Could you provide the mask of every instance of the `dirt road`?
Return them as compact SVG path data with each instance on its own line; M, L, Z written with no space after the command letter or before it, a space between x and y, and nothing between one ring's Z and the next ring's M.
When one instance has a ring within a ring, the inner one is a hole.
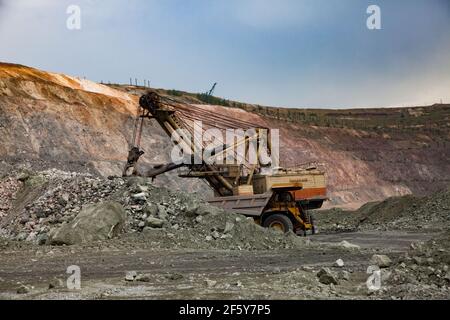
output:
M310 238L313 243L323 243L319 250L315 247L308 247L303 250L245 251L154 250L150 248L142 248L137 244L124 241L116 241L85 247L78 246L68 247L37 247L14 243L4 244L1 250L0 271L0 298L13 299L112 299L134 298L161 299L202 298L207 299L295 299L318 298L322 299L335 298L369 298L365 284L367 277L366 271L371 256L374 252L385 253L394 259L409 246L411 242L428 240L433 234L419 233L414 234L386 232L367 232L325 235L317 235ZM349 276L337 286L330 286L319 283L315 274L322 266L331 267L337 259L343 259ZM70 275L65 272L70 265L80 266L81 275L81 290L67 290L66 280ZM327 244L342 242L342 239L361 246L361 250L343 250ZM125 274L130 271L134 271L141 276L141 281L125 282ZM25 294L17 294L17 290L23 284L31 290ZM62 286L58 288L55 278L60 279ZM56 285L56 289L49 289L49 284Z
M362 248L369 249L389 250L395 252L403 252L409 247L411 243L419 241L425 241L430 239L436 234L433 232L423 232L379 231L366 231L362 232L351 232L328 234L318 234L313 237L314 241L318 241L324 243L338 243L344 240L354 244L358 245Z

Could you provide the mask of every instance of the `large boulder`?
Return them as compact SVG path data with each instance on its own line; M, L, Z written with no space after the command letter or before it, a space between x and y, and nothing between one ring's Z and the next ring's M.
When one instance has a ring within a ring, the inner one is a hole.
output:
M389 267L392 263L391 259L388 256L384 255L380 255L374 254L376 255L373 255L370 261L372 264L376 265L381 268L385 268Z
M317 273L317 277L319 278L319 282L320 282L323 284L328 285L332 284L335 285L339 284L338 279L334 273L328 268L324 267Z
M121 204L113 201L105 201L97 204L86 206L77 216L72 222L63 225L59 228L53 231L49 236L47 243L53 245L70 245L89 242L93 241L110 239L117 235L121 230L124 224L126 217L126 213Z
M148 227L155 228L162 228L164 224L164 220L153 217L148 217L146 221Z
M353 244L345 240L344 240L342 241L338 244L338 245L343 248L351 250L357 250L361 249L359 245Z
M212 214L213 215L223 214L224 210L220 208L209 204L205 204L201 203L198 207L197 206L194 212L196 216L204 216Z

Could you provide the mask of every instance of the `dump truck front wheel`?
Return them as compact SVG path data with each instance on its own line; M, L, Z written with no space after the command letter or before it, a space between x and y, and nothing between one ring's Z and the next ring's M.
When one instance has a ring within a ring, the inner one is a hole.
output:
M286 233L294 230L294 227L292 221L286 215L280 214L273 214L264 219L263 223L263 227L270 228L282 231Z

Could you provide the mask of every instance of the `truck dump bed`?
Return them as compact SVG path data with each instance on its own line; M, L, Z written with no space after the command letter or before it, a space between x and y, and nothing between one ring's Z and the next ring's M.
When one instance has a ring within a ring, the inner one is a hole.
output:
M248 216L256 217L260 217L272 196L274 192L270 191L262 194L250 195L229 196L225 197L218 197L208 200L208 203L215 206L220 207L232 212Z

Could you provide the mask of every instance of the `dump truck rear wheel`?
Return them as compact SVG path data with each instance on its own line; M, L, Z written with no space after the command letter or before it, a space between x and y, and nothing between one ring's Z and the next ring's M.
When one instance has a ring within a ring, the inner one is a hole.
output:
M270 228L282 231L286 233L286 232L293 231L294 227L292 221L286 216L282 214L274 214L269 216L265 219L263 223L263 227Z

